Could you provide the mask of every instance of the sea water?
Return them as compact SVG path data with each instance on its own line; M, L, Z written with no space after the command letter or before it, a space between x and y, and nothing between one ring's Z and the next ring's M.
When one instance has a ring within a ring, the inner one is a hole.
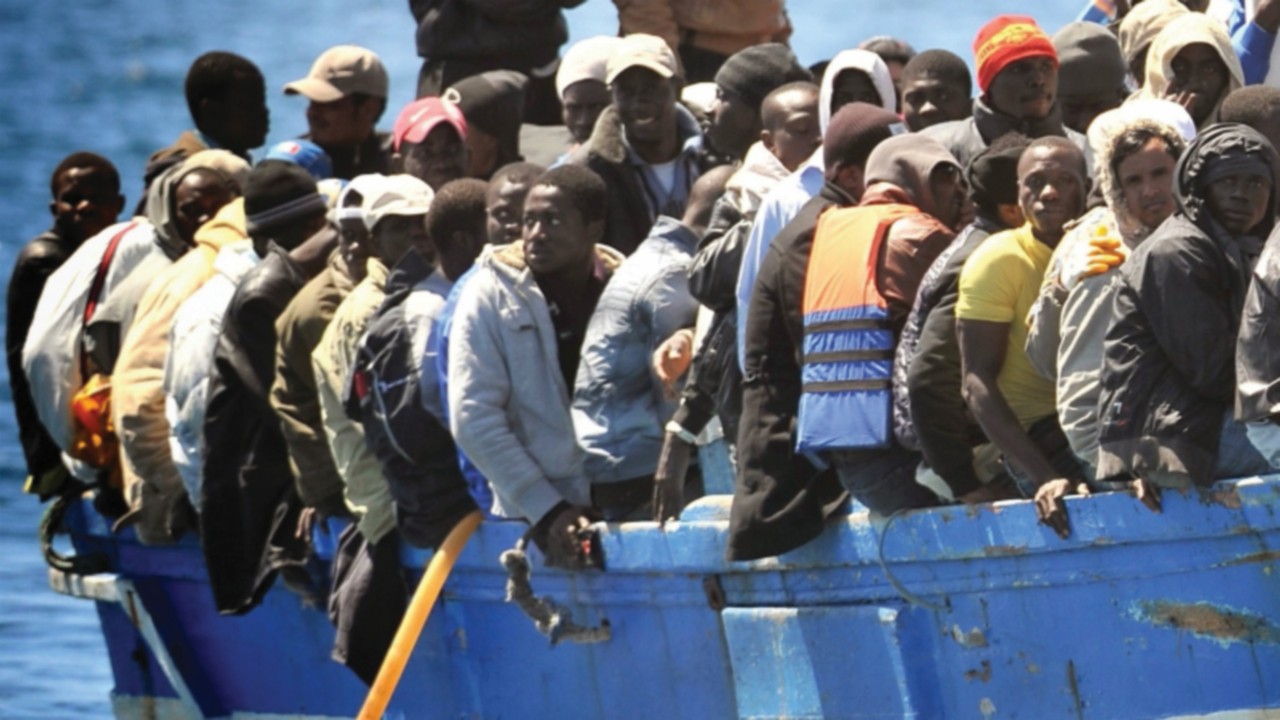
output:
M391 98L382 125L388 127L397 109L412 98L417 73L413 24L405 0L309 0L305 2L105 0L62 2L0 1L0 249L0 277L5 277L22 243L48 227L48 174L62 157L75 150L88 149L110 157L121 170L128 208L137 203L145 157L191 126L181 89L187 65L200 53L216 49L237 52L254 60L266 75L271 116L270 143L305 132L304 99L282 96L281 85L305 75L314 57L331 45L357 42L380 54L391 76ZM111 676L92 603L58 596L48 590L46 570L34 535L42 507L20 491L25 468L16 437L6 378L0 385L0 559L0 718L89 719L110 717ZM808 65L875 34L890 34L907 40L918 50L942 46L971 61L970 41L979 26L997 13L1031 13L1051 32L1073 19L1084 3L1071 0L910 0L901 3L858 0L792 0L788 5L797 56ZM573 38L617 33L616 10L607 0L590 0L567 14Z

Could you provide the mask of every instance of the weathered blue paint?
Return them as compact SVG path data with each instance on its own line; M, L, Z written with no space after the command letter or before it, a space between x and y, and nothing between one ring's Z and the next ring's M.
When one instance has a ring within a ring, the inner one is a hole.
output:
M664 529L650 522L601 527L607 571L570 574L543 569L534 552L534 589L568 606L582 625L609 619L614 637L604 644L551 646L516 608L504 602L505 578L496 558L520 537L519 524L485 523L462 554L392 705L391 714L412 718L901 718L1153 718L1280 706L1280 476L1164 497L1164 513L1156 515L1123 493L1068 500L1074 535L1063 541L1038 522L1028 501L914 512L886 521L857 513L834 522L820 538L793 553L755 563L727 563L723 557L729 498L705 497ZM77 512L72 536L79 551L106 551L119 574L132 579L207 716L246 712L350 717L364 696L361 683L327 658L333 632L323 614L280 587L245 618L214 615L198 550L191 541L172 548L142 548L130 535L110 536L98 519ZM173 696L161 673L132 659L138 637L119 606L102 608L119 694ZM405 550L406 566L421 569L428 554ZM708 587L723 590L723 610L709 604Z

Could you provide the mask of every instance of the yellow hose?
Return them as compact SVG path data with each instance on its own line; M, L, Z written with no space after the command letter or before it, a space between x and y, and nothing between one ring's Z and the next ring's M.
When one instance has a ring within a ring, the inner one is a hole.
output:
M428 564L389 649L377 676L358 715L358 720L380 720L396 689L436 600L460 553L482 520L482 514L477 510L464 517L455 525Z

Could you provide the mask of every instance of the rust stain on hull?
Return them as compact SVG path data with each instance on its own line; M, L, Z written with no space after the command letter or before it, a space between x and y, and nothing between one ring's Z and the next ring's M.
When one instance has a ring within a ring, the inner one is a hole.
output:
M1166 627L1188 631L1200 637L1224 643L1240 642L1280 644L1280 629L1265 617L1251 613L1205 603L1178 603L1170 601L1145 601L1137 604L1135 611L1137 618L1159 627Z
M986 557L1013 557L1025 555L1027 551L1025 547L1005 545L993 545L982 548Z

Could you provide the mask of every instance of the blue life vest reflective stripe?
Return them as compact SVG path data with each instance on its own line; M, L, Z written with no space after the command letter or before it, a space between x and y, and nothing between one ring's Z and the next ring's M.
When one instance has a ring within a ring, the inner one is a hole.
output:
M876 265L887 230L894 221L920 212L908 205L878 205L830 210L819 219L806 275L803 302L802 387L797 426L797 452L807 453L830 450L887 448L892 439L892 371L896 339L890 323L886 302L876 286Z

